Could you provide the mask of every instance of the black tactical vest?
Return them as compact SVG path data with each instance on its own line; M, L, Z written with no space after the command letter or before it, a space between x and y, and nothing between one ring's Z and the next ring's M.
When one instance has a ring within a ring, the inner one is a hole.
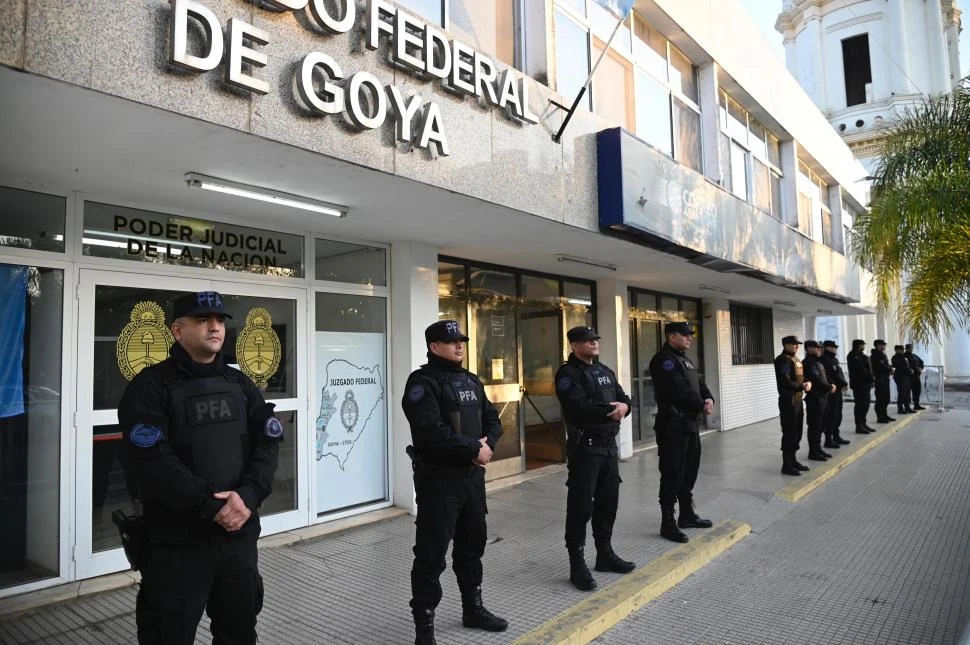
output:
M584 388L588 396L594 400L606 403L617 401L617 385L613 373L598 363L594 363L582 369L584 377ZM603 422L594 425L590 424L585 424L582 429L586 432L607 437L611 437L617 434L619 430L619 422L604 418Z
M166 379L166 388L169 393L169 442L177 455L192 473L211 481L216 491L232 490L239 485L250 450L246 399L241 383L229 374L188 378L177 377Z
M677 361L680 363L682 371L692 391L695 392L703 401L703 396L701 392L700 381L696 367L693 363L687 356L671 352ZM695 432L699 432L698 414L685 414L684 419L688 430Z
M446 404L441 407L446 413L449 424L456 433L478 440L484 436L482 408L485 395L483 386L468 374L463 372L439 376L439 385Z

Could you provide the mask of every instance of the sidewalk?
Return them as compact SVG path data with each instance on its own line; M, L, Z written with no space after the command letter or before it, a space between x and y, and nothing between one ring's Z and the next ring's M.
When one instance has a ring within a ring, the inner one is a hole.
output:
M400 517L312 541L260 550L261 569L266 585L266 602L258 623L261 644L347 643L411 643L414 636L408 601L414 527L412 517ZM510 621L510 630L499 635L461 628L459 595L450 565L443 575L444 598L437 612L436 629L438 643L507 643L540 626L590 596L569 585L567 556L563 543L565 472L560 471L489 494L489 541L484 562L484 597L487 607ZM780 499L774 493L796 480L781 475L778 421L771 420L734 431L704 436L701 472L695 495L701 515L717 520L732 518L759 531L786 517L798 504ZM44 608L0 623L0 643L133 643L135 588L129 587ZM651 448L620 464L621 494L613 545L620 555L643 567L677 546L659 537L658 476L656 450ZM868 436L847 434L853 451L887 430ZM595 573L601 589L623 577L617 574ZM204 618L196 642L209 643L209 632ZM918 425L941 416L926 411L912 420ZM862 459L878 459L879 449ZM692 537L704 533L692 529Z

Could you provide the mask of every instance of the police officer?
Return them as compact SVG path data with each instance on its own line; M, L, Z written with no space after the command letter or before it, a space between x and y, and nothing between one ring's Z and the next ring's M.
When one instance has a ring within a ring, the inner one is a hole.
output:
M496 631L506 630L508 623L483 607L481 592L482 561L487 536L484 473L502 432L498 413L487 397L482 383L476 375L463 368L464 343L468 340L455 320L441 320L425 329L428 362L409 375L402 401L403 410L410 424L413 445L407 448L413 462L417 509L414 561L411 573L412 598L410 604L416 627L416 645L434 645L434 614L443 594L439 578L446 566L445 559L449 543L454 541L452 557L463 606L462 622L465 627Z
M696 367L685 353L692 345L694 331L687 322L666 323L664 330L666 341L650 361L649 368L654 388L658 411L655 422L655 429L661 475L659 497L662 514L661 535L671 541L686 543L688 538L680 528L710 528L713 521L698 516L694 506L692 491L698 475L701 453L699 430L701 415L711 415L715 399L698 374ZM679 500L680 514L678 520L674 522L674 506Z
M258 507L271 491L284 428L254 383L242 373L226 364L222 353L227 315L222 297L216 291L182 295L174 301L171 330L175 340L165 361L143 369L129 384L119 404L118 415L142 505L149 547L141 566L142 580L135 605L139 644L192 644L204 609L210 617L214 644L252 644L256 642L256 616L262 605L262 581L257 570Z
M906 356L903 344L894 346L895 353L891 360L893 371L893 378L896 384L897 390L897 414L911 414L917 412L911 408L911 386L913 371L909 361Z
M843 445L852 443L840 436L840 426L842 421L843 393L848 387L848 382L838 359L837 352L839 346L832 340L825 340L822 344L822 354L820 359L825 369L827 377L830 383L835 385L836 390L829 395L823 427L825 437L824 448L839 448Z
M887 409L890 402L890 381L893 371L890 361L885 352L887 344L883 339L878 339L873 342L874 347L871 351L870 359L875 381L875 408L878 423L887 423L897 420L888 415Z
M875 382L872 365L868 356L864 353L865 341L861 339L854 339L852 343L852 349L847 356L850 387L853 391L855 428L857 434L868 434L876 430L866 424L866 418L870 405L871 398L870 392Z
M913 344L905 344L905 354L913 373L911 377L911 397L913 410L923 410L926 408L921 406L919 401L922 390L921 377L924 367L924 363L920 356L913 354Z
M591 521L596 554L595 571L627 573L635 569L635 563L620 559L613 550L611 540L617 510L620 479L618 469L618 449L616 441L621 419L630 414L632 402L618 382L615 373L608 367L598 361L600 337L592 327L578 325L566 333L572 352L556 373L556 389L567 433L567 503L565 529L565 540L570 562L570 582L580 590L588 591L596 588L596 582L588 570L585 560L586 525Z
M782 474L800 477L801 471L810 470L807 466L797 461L796 457L803 431L803 395L812 389L811 381L805 381L803 365L797 355L797 350L801 342L796 336L787 336L782 338L783 352L777 356L774 362L777 389L779 395L778 402L782 434L781 449L783 456Z
M829 395L835 391L835 386L828 381L825 369L820 359L822 350L821 344L813 340L809 340L804 343L806 357L802 364L806 381L811 382L812 386L805 396L805 407L808 432L809 453L808 458L815 461L825 461L833 455L824 451L821 445L822 432L828 401Z

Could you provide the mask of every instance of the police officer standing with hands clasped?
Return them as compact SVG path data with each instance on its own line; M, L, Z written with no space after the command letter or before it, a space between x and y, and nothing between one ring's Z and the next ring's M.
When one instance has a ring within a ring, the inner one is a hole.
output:
M870 354L870 360L875 382L875 409L878 423L887 423L897 420L888 415L888 407L890 400L890 382L893 370L885 350L887 345L885 340L878 339L873 342L874 346Z
M565 531L565 541L569 556L571 584L584 591L595 589L596 583L585 563L586 526L592 518L592 532L597 553L595 567L597 571L627 573L635 569L635 563L620 559L612 549L612 532L617 510L620 479L618 468L618 449L616 441L621 419L630 413L632 401L623 390L611 369L598 361L600 337L592 327L580 326L568 330L567 336L572 352L556 374L556 390L567 431L568 486Z
M905 353L904 345L894 345L895 352L891 360L893 371L893 378L896 384L897 390L897 414L909 414L917 412L911 408L911 388L913 371L910 362Z
M871 398L871 390L875 382L873 368L869 357L864 353L865 341L861 339L854 339L852 343L852 349L847 356L847 363L849 374L850 387L853 391L855 430L857 434L867 434L875 432L875 428L868 426L866 419L870 406Z
M787 336L782 338L783 352L777 356L774 362L782 436L781 449L783 456L782 474L800 476L802 471L808 471L808 467L797 461L797 453L803 432L804 409L802 396L812 388L811 382L805 379L803 364L797 355L797 349L801 342L796 336Z
M823 448L838 448L851 442L841 437L840 430L843 413L843 393L848 387L848 382L842 369L837 356L838 345L832 340L825 340L822 344L822 353L820 360L824 366L828 380L837 389L829 395L823 426L825 441Z
M818 342L813 340L809 340L804 343L806 357L803 362L804 378L813 385L805 396L805 408L807 421L809 450L808 460L825 461L833 455L822 449L821 439L829 395L835 392L835 385L829 382L824 365L820 359L822 349Z
M698 475L701 453L699 430L701 415L709 415L713 413L714 397L698 375L695 364L684 353L691 347L694 331L687 322L666 323L664 330L666 342L650 361L649 368L654 388L658 411L655 422L655 429L661 477L659 499L662 513L661 536L672 541L685 543L689 540L680 528L709 528L714 523L698 516L695 510L692 491ZM680 514L678 520L674 522L674 506L679 500Z
M483 607L481 592L483 555L487 537L484 474L502 431L498 413L487 397L482 383L477 376L463 368L464 343L468 340L455 320L443 320L432 324L425 331L429 362L409 375L402 402L403 409L410 425L413 445L407 448L414 467L417 510L414 560L411 575L412 599L410 603L416 630L415 645L434 645L434 615L442 596L440 576L446 567L445 559L449 543L454 541L452 557L463 606L462 622L465 627L496 631L506 630L508 623Z
M910 393L911 391L912 408L917 411L926 409L920 405L920 400L922 389L921 377L924 367L924 362L919 356L913 353L913 344L906 344L904 353L912 371Z
M144 515L147 549L137 560L143 576L135 607L139 644L177 645L192 644L204 609L210 617L214 645L255 644L256 616L262 605L262 581L257 570L258 507L271 491L284 428L253 382L242 373L226 364L221 351L225 340L225 311L222 297L214 291L182 296L174 301L172 331L175 340L168 359L137 374L124 392L118 411L125 449L129 452Z

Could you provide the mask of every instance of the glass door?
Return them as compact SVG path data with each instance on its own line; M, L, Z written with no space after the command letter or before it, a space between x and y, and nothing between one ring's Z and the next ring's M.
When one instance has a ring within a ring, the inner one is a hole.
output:
M639 443L654 438L654 418L657 412L657 408L649 365L652 358L660 348L661 326L660 321L634 319L630 320L632 340L634 370L632 375L633 421L633 442Z
M555 390L555 375L561 363L562 345L561 333L562 317L560 310L551 310L532 313L522 313L519 320L522 351L524 434L526 468L530 469L565 461L565 429L562 422L561 409Z
M306 311L305 291L296 289L81 269L78 286L79 318L76 430L76 520L75 557L79 579L124 569L128 567L110 514L117 509L136 514L139 508L131 467L121 443L122 435L116 407L129 381L143 368L165 360L173 340L170 330L172 302L185 292L212 290L222 292L229 315L224 352L227 361L245 372L263 391L267 400L277 403L277 412L287 432L282 448L273 492L260 510L264 534L302 526L307 519L297 511L306 495L299 487L297 451L303 435L298 414L306 409L304 366L297 361L298 348L305 344L297 314Z

